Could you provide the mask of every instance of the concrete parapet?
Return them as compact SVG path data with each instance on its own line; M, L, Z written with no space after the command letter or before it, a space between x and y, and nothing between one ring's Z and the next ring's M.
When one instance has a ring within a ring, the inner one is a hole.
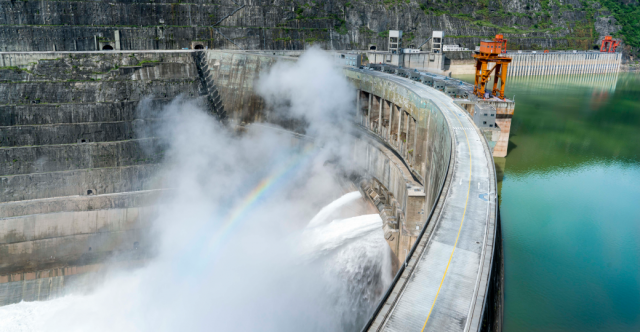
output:
M485 295L491 276L496 229L495 225L495 175L490 147L482 137L488 134L479 130L450 97L414 81L373 71L346 70L347 76L359 90L357 102L357 120L368 134L380 140L379 151L393 151L385 155L362 148L367 154L355 159L376 161L365 170L375 179L365 191L385 217L385 238L402 264L393 285L377 308L376 313L365 327L367 331L402 330L427 324L429 308L434 308L434 314L429 322L430 330L445 330L451 327L464 328L459 322L467 319L468 331L481 331L484 325L484 314L492 305ZM434 87L440 87L454 96L459 92L458 86L446 85L447 80L434 78ZM486 188L475 187L476 182L486 184ZM451 300L462 305L450 306ZM415 130L410 128L415 120ZM457 247L464 252L454 251Z
M397 245L405 245L395 249L399 259L403 260L423 227L425 215L425 211L429 211L438 198L439 189L445 176L451 153L451 135L446 119L435 105L403 86L363 71L345 70L347 76L359 90L372 96L362 110L365 114L357 121L370 132L378 136L383 143L377 143L379 147L372 151L370 146L363 146L357 151L363 151L358 160L376 160L366 167L367 172L381 183L382 192L387 191L398 205L398 210L395 214L399 217L399 232L394 236L399 237ZM413 195L417 188L420 195ZM381 154L375 151L389 151Z

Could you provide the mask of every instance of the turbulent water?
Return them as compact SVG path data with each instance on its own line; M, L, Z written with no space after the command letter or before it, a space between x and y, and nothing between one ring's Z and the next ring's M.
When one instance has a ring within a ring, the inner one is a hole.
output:
M391 252L383 236L381 219L378 213L335 220L308 228L286 242L296 251L291 260L279 266L280 273L256 280L263 285L247 287L262 293L244 297L249 300L236 302L220 293L208 300L222 304L207 306L212 310L210 326L223 330L252 331L256 330L299 331L358 331L368 318L380 297L391 281ZM161 271L167 262L158 262L130 275L118 275L95 293L86 295L71 295L49 301L37 302L26 302L0 307L0 331L170 331L176 328L175 319L168 320L157 317L162 324L150 321L154 316L138 306L147 302L141 300L138 292L148 278ZM323 208L313 220L336 213L349 201L353 203L355 195L351 193L341 197ZM177 309L173 314L180 315L179 306L190 304L166 303L159 305L150 305L154 309L162 311ZM214 310L220 310L226 315L235 319L247 315L244 323L233 323L231 319L212 319L217 316ZM165 301L163 290L158 289L153 295L156 301ZM208 330L207 325L192 324L189 330ZM203 319L190 313L180 318L197 321ZM203 295L217 293L202 289ZM216 287L217 281L212 279L212 288ZM241 294L247 290L237 290ZM263 305L271 308L259 308ZM266 272L259 269L257 273ZM185 280L174 280L179 283Z
M248 126L239 134L222 125L193 101L178 98L158 111L150 103L140 102L138 112L154 114L154 125L142 123L139 129L162 141L153 152L164 155L158 179L169 192L158 205L158 214L141 246L147 246L156 256L144 266L132 271L111 271L92 293L70 296L46 302L16 304L0 308L0 331L356 331L360 329L391 280L391 251L383 238L382 223L378 215L366 215L367 208L357 206L359 193L344 194L344 175L357 171L352 155L351 130L355 91L328 54L313 48L294 62L278 63L259 77L256 88L273 118L304 125L304 133L314 141L298 139L282 130L270 130L266 127Z
M328 219L344 206L349 204L353 202L362 197L359 191L355 191L346 194L341 197L330 204L321 209L321 210L309 223L309 227L313 227L318 226L328 221Z
M330 280L334 280L335 288L331 290L331 296L335 301L335 315L341 317L342 325L345 330L358 331L367 320L382 294L389 286L392 278L391 269L391 252L383 236L382 221L378 213L339 220L335 220L325 225L309 229L304 234L307 259L323 262L324 272Z

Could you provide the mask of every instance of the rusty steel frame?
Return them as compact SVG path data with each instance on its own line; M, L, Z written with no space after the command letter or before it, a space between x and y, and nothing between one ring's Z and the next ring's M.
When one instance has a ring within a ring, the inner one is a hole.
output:
M486 83L487 83L492 72L495 70L493 89L492 91L493 95L501 99L505 99L504 92L506 81L508 65L511 61L511 58L498 56L497 54L493 54L479 53L472 56L476 59L475 70L474 94L478 97L484 99L485 89ZM487 69L489 63L495 63L495 66L489 70ZM498 90L498 83L500 80L500 86Z

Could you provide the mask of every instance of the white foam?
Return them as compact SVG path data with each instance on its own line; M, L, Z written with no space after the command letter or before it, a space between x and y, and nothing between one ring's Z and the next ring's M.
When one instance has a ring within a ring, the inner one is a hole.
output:
M306 229L303 235L303 258L308 261L323 264L324 279L333 287L327 289L327 297L333 299L335 316L341 316L343 330L358 330L368 318L382 293L391 283L391 251L384 239L382 218L377 214L370 214L339 220L335 220L328 224Z
M309 223L307 227L316 227L323 224L327 222L331 216L341 208L346 205L362 197L360 191L355 191L346 194L335 200L320 210Z
M0 310L0 331L13 332L33 332L46 331L45 322L52 320L57 312L62 309L66 308L82 299L82 297L74 296L69 296L49 301L22 302L1 307Z
M245 283L240 281L232 288L243 291L232 293L239 297L236 301L220 292L229 281L240 276L234 274L227 279L220 279L225 275L215 274L217 282L196 284L195 290L206 298L216 295L222 296L216 300L193 303L178 303L171 300L194 291L186 286L184 278L166 272L175 270L175 266L164 267L162 263L154 263L142 269L112 279L92 294L79 296L68 296L44 302L26 302L0 307L0 331L18 332L63 331L170 331L179 326L188 326L194 331L205 331L208 311L217 312L216 322L221 326L236 326L238 331L253 331L261 323L266 324L265 331L296 329L311 323L315 330L350 331L359 329L366 320L391 280L391 252L383 237L382 221L379 215L372 214L338 220L305 230L297 239L294 252L298 263L277 265L271 270L279 271L274 276L264 275L268 271L258 268L259 277ZM247 310L261 312L261 320L246 320L241 327L234 324ZM311 318L299 315L311 312L319 316ZM171 285L159 290L157 285ZM201 278L196 274L194 281L198 283Z

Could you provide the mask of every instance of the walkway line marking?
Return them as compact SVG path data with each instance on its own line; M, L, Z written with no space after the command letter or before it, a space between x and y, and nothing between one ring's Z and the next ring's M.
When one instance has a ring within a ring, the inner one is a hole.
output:
M423 325L421 332L424 332L426 326L436 302L440 291L446 276L457 245L466 214L467 206L470 192L471 184L472 159L471 156L470 143L467 134L466 130L463 130L466 139L468 144L469 156L469 184L463 214L459 228L453 248L440 284L437 292L427 317ZM461 126L463 127L462 123L457 115L453 112Z

